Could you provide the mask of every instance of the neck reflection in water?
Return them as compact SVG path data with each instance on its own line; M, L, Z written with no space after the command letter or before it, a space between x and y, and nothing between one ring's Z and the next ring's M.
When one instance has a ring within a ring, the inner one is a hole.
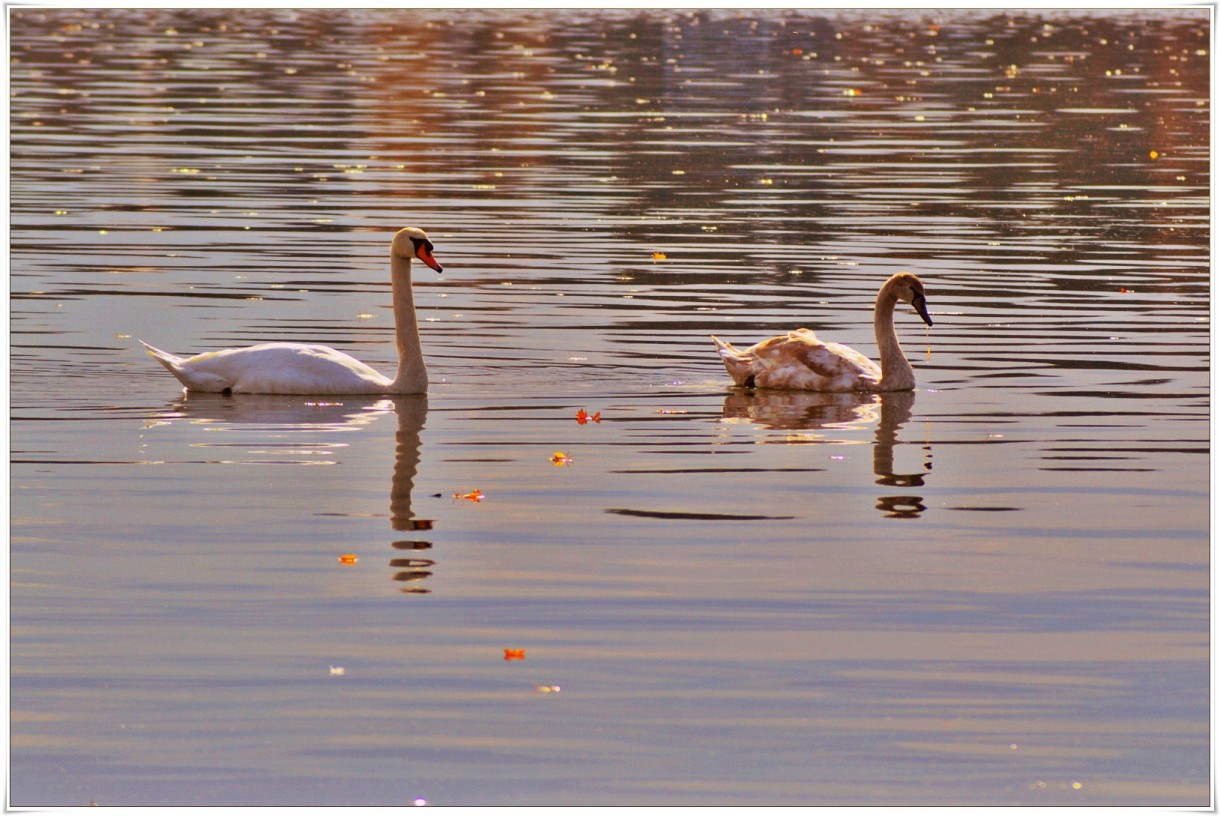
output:
M412 508L412 493L420 459L421 433L425 423L428 407L427 394L397 397L393 399L397 420L395 465L391 484L390 503L391 528L397 531L431 531L433 524L431 520L416 518ZM390 566L395 570L393 580L403 583L402 592L421 594L430 592L420 583L432 575L431 569L435 564L434 559L417 557L416 553L431 550L433 544L428 540L406 539L392 542L392 547L404 554L391 559Z
M927 473L931 471L931 442L923 443L924 457L922 470L915 473L896 473L895 468L895 449L901 429L911 418L916 392L868 393L835 393L756 390L737 390L726 396L723 408L723 418L746 421L765 429L792 432L787 441L811 442L808 434L820 431L848 431L876 425L873 452L873 468L877 484L885 487L904 488L922 487ZM889 518L917 518L927 509L920 495L883 493L877 497L876 508Z

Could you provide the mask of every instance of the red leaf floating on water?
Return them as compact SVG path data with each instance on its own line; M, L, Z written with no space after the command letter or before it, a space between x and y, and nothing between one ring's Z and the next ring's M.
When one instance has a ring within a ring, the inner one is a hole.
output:
M484 494L478 489L465 493L454 493L453 498L458 499L479 502L484 498Z
M504 648L504 660L508 661L517 660L525 660L525 649L512 649Z

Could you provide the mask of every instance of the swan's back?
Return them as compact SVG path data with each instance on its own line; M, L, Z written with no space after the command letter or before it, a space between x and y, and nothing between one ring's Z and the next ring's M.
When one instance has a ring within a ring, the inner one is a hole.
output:
M266 343L244 348L236 348L204 353L188 358L181 358L146 345L150 354L171 372L190 390L219 393L350 395L386 393L391 381L367 365L344 353L323 345L291 343Z
M822 342L810 329L800 329L762 341L742 351L714 337L720 356L736 385L750 387L829 392L874 391L881 379L881 370L875 363L862 354L842 344Z

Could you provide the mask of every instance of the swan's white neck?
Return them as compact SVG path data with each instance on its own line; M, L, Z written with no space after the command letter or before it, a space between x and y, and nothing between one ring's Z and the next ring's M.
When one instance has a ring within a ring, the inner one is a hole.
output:
M393 253L391 267L392 296L396 328L396 339L399 359L397 375L386 391L392 394L414 394L426 392L428 383L427 373L420 344L418 325L413 296L410 258Z
M898 298L888 285L879 290L875 306L874 329L880 356L881 379L878 390L891 391L913 390L915 384L914 372L899 343L893 323L893 314Z

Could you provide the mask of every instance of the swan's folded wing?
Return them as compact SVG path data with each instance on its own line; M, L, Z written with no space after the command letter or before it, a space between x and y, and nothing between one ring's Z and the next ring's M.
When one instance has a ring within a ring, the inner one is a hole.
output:
M222 387L198 388L198 390L230 390L235 393L332 394L379 393L389 381L369 366L337 350L321 345L286 343L269 343L251 347L204 353L186 360L183 367L194 376L208 377L210 383L225 383Z
M876 364L858 351L842 344L817 342L805 345L800 361L816 376L819 384L817 390L838 391L868 390L871 385L879 382L881 372Z
M844 392L869 389L869 384L879 379L879 372L874 364L863 355L854 350L836 343L823 343L812 331L802 329L764 341L749 349L755 383L757 387L830 392Z

